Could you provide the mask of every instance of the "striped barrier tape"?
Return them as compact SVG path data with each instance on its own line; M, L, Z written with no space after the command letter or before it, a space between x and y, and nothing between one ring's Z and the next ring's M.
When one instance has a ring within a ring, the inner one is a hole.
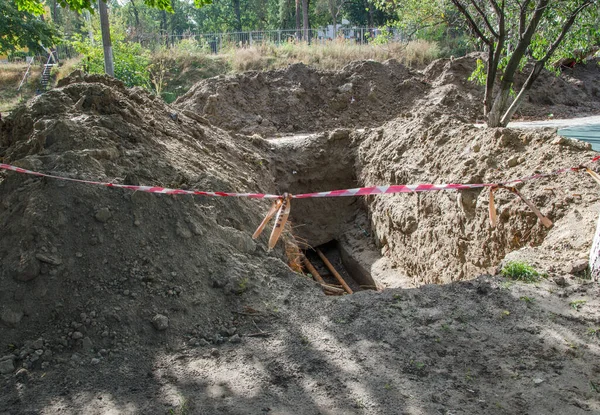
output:
M508 190L522 199L546 227L552 226L552 222L546 217L512 185L524 182L556 175L571 171L579 171L583 170L590 174L594 180L600 184L600 175L589 168L582 165L575 167L559 169L548 173L539 173L526 177L498 183L464 184L425 184L376 186L291 195L287 193L283 195L252 193L211 192L194 190L174 189L152 186L127 185L71 178L47 174L33 171L7 164L0 163L0 169L12 171L19 173L79 183L153 193L175 195L187 195L217 197L242 197L264 199L276 199L266 216L253 236L255 240L270 220L276 216L275 226L268 243L269 250L274 247L282 232L288 218L291 206L291 199L361 196L388 194L454 190L467 190L488 187L490 191L489 216L492 227L496 226L497 218L494 201L494 192L501 188ZM600 156L596 156L590 162L600 161Z
M128 185L118 184L107 182L102 182L71 178L41 173L29 170L6 164L0 163L0 169L12 171L20 173L66 181L116 188L153 193L175 195L191 195L217 197L242 197L266 199L280 199L283 197L279 195L256 193L239 193L217 192L211 192L191 190L163 188L163 187L148 186Z
M385 194L406 193L451 190L465 190L502 185L506 186L556 175L569 171L578 171L586 167L581 166L577 167L565 168L546 173L541 173L526 177L498 183L466 184L429 184L376 186L320 192L290 195L294 199L334 197L363 196ZM20 173L66 181L116 188L162 194L179 195L190 195L216 197L243 197L265 199L284 199L283 195L257 193L214 192L193 190L175 189L153 186L128 185L71 178L37 172L6 164L0 163L0 169L12 171ZM600 156L596 156L590 162L600 161Z

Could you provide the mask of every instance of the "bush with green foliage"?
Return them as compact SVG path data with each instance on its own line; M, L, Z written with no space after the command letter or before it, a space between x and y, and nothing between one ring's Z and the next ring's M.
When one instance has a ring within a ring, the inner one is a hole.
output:
M150 52L142 47L139 43L125 41L124 36L118 33L114 33L112 37L115 77L125 83L128 87L139 86L146 88L150 88L150 78L148 67L150 60ZM81 66L85 72L95 74L104 74L104 58L102 44L99 38L93 44L88 38L87 40L71 42L78 52L83 55Z
M20 49L28 48L29 55L45 51L42 46L50 47L61 41L60 33L54 24L48 22L43 19L28 12L18 9L12 1L2 0L0 3L0 54L9 53L14 58Z
M514 280L531 283L539 281L540 277L540 273L527 263L518 261L508 261L501 270L501 274L505 277Z

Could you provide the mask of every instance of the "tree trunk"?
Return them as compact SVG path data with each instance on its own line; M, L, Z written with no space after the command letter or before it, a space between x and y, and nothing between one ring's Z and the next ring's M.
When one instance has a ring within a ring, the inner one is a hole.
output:
M162 13L162 17L161 28L164 34L165 38L165 46L167 46L168 48L169 42L168 30L167 15L165 10L163 10Z
M57 16L57 0L53 0L52 3L52 19L54 23L58 25L59 24Z
M95 43L92 26L91 17L89 10L84 11L84 17L86 24L88 32L88 36L92 45L96 44Z
M548 5L549 0L537 0L536 7L532 17L523 35L519 41L513 53L508 62L503 74L500 89L491 109L488 118L488 127L494 127L505 126L508 121L503 126L501 120L506 118L502 116L509 107L510 92L514 82L514 76L518 69L519 65L529 46L532 38Z
M500 121L500 125L504 127L507 125L514 114L520 106L524 98L526 93L528 93L536 79L538 78L541 72L545 65L545 61L538 61L535 65L526 81L519 92L517 96L513 101L510 106L503 115Z
M589 262L590 276L593 281L598 281L600 277L600 218L599 218L595 235L594 236L592 247L590 253Z
M495 82L495 71L497 67L494 61L494 52L492 47L488 45L488 60L487 65L486 86L485 90L483 104L484 102L484 116L487 117L492 107L493 90Z
M332 11L333 27L333 37L334 39L337 38L337 13L333 13Z
M241 32L242 30L241 13L241 9L240 0L232 0L233 4L234 11L235 17L235 24L234 28L237 32Z
M174 0L171 0L171 6L173 10L173 14L172 12L170 16L171 36L171 45L175 46L176 34L176 18L175 9L176 5Z
M104 51L105 73L108 75L114 77L114 65L109 23L107 5L103 0L98 0L99 11L103 46Z
M500 89L497 94L496 98L492 107L488 115L487 124L488 127L504 127L500 123L502 116L509 105L510 96L510 92L512 83L502 82Z
M310 43L309 30L309 1L311 0L302 0L303 18L303 32L304 41Z
M131 0L131 3L135 19L136 23L136 28L139 29L140 27L140 25L139 14L136 6L134 0Z
M296 6L295 19L296 17L296 36L297 40L301 40L302 39L301 28L301 0L296 0L295 4Z

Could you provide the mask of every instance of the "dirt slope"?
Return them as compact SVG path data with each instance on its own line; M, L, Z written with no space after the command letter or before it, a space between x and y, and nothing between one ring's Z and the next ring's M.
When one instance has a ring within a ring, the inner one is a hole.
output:
M519 198L505 190L496 192L496 205L499 216L498 227L490 228L488 216L489 191L479 189L460 192L409 194L370 198L368 205L373 230L380 248L410 275L428 282L446 282L492 271L505 254L523 247L540 245L550 235L561 235L552 247L554 258L565 273L574 262L580 261L579 252L586 256L586 248L592 240L597 214L597 200L592 179L585 174L575 172L517 185L520 192L555 223L551 231L541 225L533 212ZM480 129L455 121L454 117L433 112L422 118L398 119L375 130L356 135L355 140L360 143L358 157L359 181L365 185L420 183L496 183L530 175L534 172L548 172L564 167L578 166L592 159L595 154L586 143L564 139L558 141L553 130L523 131L504 129Z
M408 108L416 97L421 95L428 86L417 74L394 60L383 63L366 61L349 64L339 72L317 70L302 64L294 64L285 69L265 72L253 72L230 76L222 76L199 82L187 93L176 101L175 105L209 117L212 123L224 129L243 133L269 135L280 133L307 132L321 131L339 126L345 127L378 125Z
M155 334L150 322L158 313L169 317L169 332L178 333L176 344L185 341L181 335L219 342L235 331L229 311L237 305L241 295L260 286L264 295L276 277L281 284L269 299L285 292L284 286L301 280L289 281L290 270L276 256L266 256L264 244L257 244L249 238L268 203L242 199L211 199L180 196L165 197L7 174L0 185L0 222L3 234L0 244L2 289L0 293L3 347L15 347L21 364L32 368L53 360L52 356L66 350L113 352L141 344L157 345L168 339ZM60 175L133 184L149 184L239 192L270 188L271 180L261 162L260 146L246 140L239 141L176 112L139 89L128 90L118 82L90 76L80 83L73 83L51 91L18 110L2 126L2 154L6 162L41 171L51 171ZM31 348L31 342L43 337L43 345ZM49 351L40 357L34 350Z
M201 81L176 101L175 105L208 117L213 124L230 131L267 136L304 132L316 132L337 127L373 127L407 113L421 114L425 110L435 106L438 110L451 113L463 120L473 122L482 118L483 87L468 79L475 69L477 59L484 57L479 53L456 59L441 59L433 62L422 72L413 71L393 60L382 63L372 61L354 62L338 72L316 70L302 64L292 65L286 69L262 72L252 72L230 76L221 76ZM571 69L566 69L559 78L548 72L543 72L520 111L516 114L517 118L547 118L551 113L554 118L599 114L600 110L600 67L596 59ZM526 78L522 76L517 79L517 86Z
M367 291L339 298L326 297L310 278L291 271L281 245L267 253L264 236L256 242L249 238L268 206L268 202L244 199L154 195L2 173L0 183L0 413L137 414L193 413L462 414L578 414L599 412L600 305L598 284L582 279L597 210L596 184L579 172L518 186L556 225L545 230L524 204L505 192L497 194L500 225L492 231L487 222L486 192L442 193L292 202L292 224L297 237L315 245L336 238L373 272L385 261L385 287L398 287L407 276L416 288ZM474 117L476 94L466 95L468 84L452 70L466 72L469 60L438 62L444 70L427 81L395 64L356 63L338 74L317 72L304 67L200 83L187 100L170 107L139 89L128 89L112 79L76 75L22 107L0 123L0 157L8 163L65 176L124 183L241 192L316 191L362 185L428 182L491 182L587 161L593 155L584 143L557 140L553 131L478 130L460 121ZM549 276L534 285L515 284L490 274L505 256L527 260ZM301 137L270 140L227 132L209 123L244 132L276 133L295 124L302 130L385 121L395 119L373 129L338 129ZM375 91L375 100L360 111L348 104L335 110L349 82L361 91ZM217 109L206 119L200 115L209 103ZM305 103L322 104L322 118L314 108ZM201 94L220 97L202 103ZM388 92L405 92L405 101ZM287 92L302 87L299 97ZM445 285L420 285L431 282L450 282ZM256 123L257 114L270 123ZM378 111L389 103L390 112Z

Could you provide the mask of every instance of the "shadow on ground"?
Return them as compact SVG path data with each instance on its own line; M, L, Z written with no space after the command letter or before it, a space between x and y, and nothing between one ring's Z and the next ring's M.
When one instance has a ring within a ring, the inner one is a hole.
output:
M473 281L405 290L389 290L381 293L365 292L339 298L324 297L315 291L293 294L281 304L247 304L261 311L259 315L241 315L240 334L266 333L267 337L242 337L242 343L202 347L180 347L177 351L168 345L177 343L166 334L162 348L150 350L144 347L115 355L96 366L70 363L13 377L4 384L0 412L10 414L42 413L247 414L478 414L582 414L599 412L600 348L598 333L598 286L590 283L555 289L549 281L536 286L512 284L495 277L482 276Z

